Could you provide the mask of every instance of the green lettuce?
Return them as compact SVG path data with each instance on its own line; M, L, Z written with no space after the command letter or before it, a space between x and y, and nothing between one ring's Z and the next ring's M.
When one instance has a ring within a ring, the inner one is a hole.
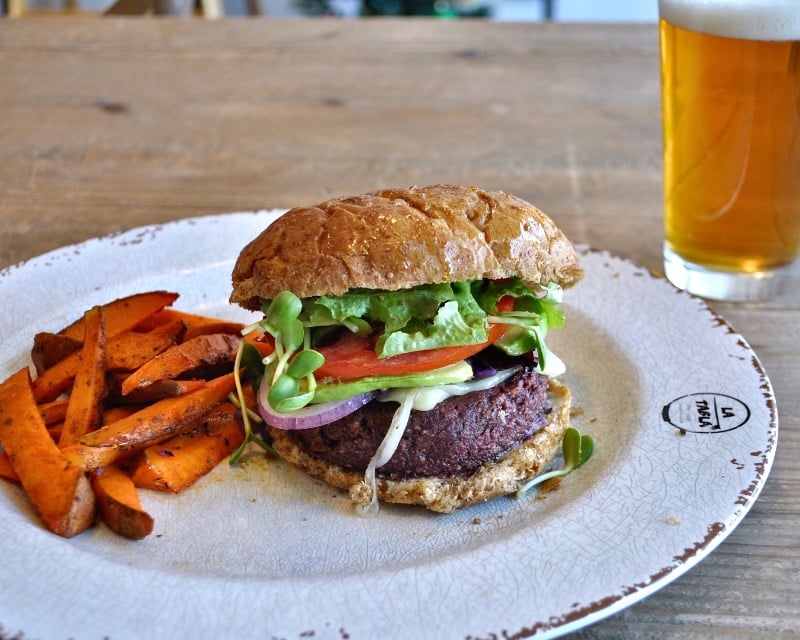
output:
M549 328L563 326L564 314L558 306L561 300L561 289L555 284L533 291L516 277L502 281L475 281L424 285L398 291L353 290L340 296L319 296L304 300L300 318L306 326L316 328L318 340L330 327L341 326L363 333L370 333L377 328L380 333L375 349L379 357L386 358L410 352L454 346L477 344L487 341L489 323L496 322L515 325L497 345L512 356L535 350L542 356L546 353L541 344ZM508 295L516 300L513 312L498 312L498 302Z
M324 363L324 356L314 349L329 339L328 333L344 327L350 331L377 336L375 349L379 358L388 358L406 353L449 347L481 344L488 340L490 324L502 324L508 327L495 346L513 357L536 351L540 368L544 370L549 354L544 343L549 328L563 326L564 314L558 306L562 298L560 286L552 285L532 290L516 277L501 281L473 281L426 285L398 291L353 290L341 296L319 296L302 300L288 291L280 293L272 300L261 300L265 318L254 325L275 338L275 351L263 360L263 373L270 381L270 404L280 410L292 411L327 397L341 397L342 393L361 392L365 388L383 388L390 383L394 386L424 386L431 383L426 377L402 373L391 381L383 377L344 384L338 388L320 388L314 372ZM499 303L508 296L514 299L512 311L500 311L510 305ZM551 359L558 366L558 358Z

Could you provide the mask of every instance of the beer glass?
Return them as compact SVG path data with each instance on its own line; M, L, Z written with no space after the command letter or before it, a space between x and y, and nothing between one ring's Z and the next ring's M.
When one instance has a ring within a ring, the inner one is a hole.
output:
M741 301L767 298L781 288L790 274L797 274L793 265L800 242L800 0L659 0L660 22L665 221L664 267L667 278L681 288L706 298Z

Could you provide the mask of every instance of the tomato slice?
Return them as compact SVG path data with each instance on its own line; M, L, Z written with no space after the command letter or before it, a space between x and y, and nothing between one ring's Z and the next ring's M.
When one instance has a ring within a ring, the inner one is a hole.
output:
M461 361L479 352L499 339L504 334L507 325L490 325L488 341L477 344L439 348L402 354L388 358L378 358L374 348L375 338L348 334L332 345L316 349L325 356L325 363L314 373L319 380L328 377L342 380L349 380L368 376L391 375L429 371Z
M343 380L349 380L369 376L424 372L450 365L470 357L497 341L506 331L507 325L491 324L488 331L488 340L482 343L469 345L446 347L402 354L388 358L379 359L374 349L376 340L375 336L361 336L349 333L330 346L316 349L325 356L325 362L314 374L319 380L327 377ZM507 296L498 302L498 311L507 311L513 309L513 297Z

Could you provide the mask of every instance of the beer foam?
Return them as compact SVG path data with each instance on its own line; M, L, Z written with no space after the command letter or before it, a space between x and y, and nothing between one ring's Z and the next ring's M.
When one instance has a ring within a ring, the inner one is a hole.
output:
M660 16L672 24L690 30L725 37L773 41L800 40L800 3L796 0L659 0Z

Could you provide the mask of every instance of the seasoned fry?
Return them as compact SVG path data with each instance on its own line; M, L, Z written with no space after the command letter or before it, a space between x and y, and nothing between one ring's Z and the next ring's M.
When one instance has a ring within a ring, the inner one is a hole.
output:
M86 311L83 316L58 333L36 333L31 355L37 375L33 381L27 366L0 383L0 478L20 485L49 529L68 538L90 527L98 511L110 529L131 539L142 539L153 531L153 518L143 509L138 491L139 487L174 492L185 490L241 446L246 437L239 409L226 399L236 386L234 370L239 344L253 337L241 335L242 324L166 308L177 299L177 294L156 291L128 296ZM254 344L264 356L275 348L270 343ZM252 388L243 402L255 405Z
M128 459L140 450L169 438L175 434L192 428L195 420L201 419L217 405L233 389L233 375L229 374L203 385L201 389L185 395L164 399L110 423L81 439L90 441L64 447L63 453L72 463L87 471L110 465Z
M117 467L113 465L99 468L92 472L91 479L92 487L97 499L98 508L105 523L114 531L128 538L139 540L149 535L152 531L154 523L153 519L142 507L138 493L130 477Z
M186 327L185 341L198 336L217 333L239 334L244 327L242 323L194 314L171 308L165 308L152 316L136 327L140 331L148 331L166 322L181 321Z
M266 338L271 338L270 334L265 334L257 332L252 332L243 336L243 340L255 348L263 358L264 357L268 356L274 352L274 343Z
M179 321L158 326L148 333L126 332L120 334L109 340L108 349L108 370L113 371L121 371L130 372L135 370L155 356L177 343L182 337L186 327Z
M61 536L71 537L85 530L94 521L95 501L89 480L81 469L67 460L51 438L36 406L30 383L30 373L27 366L10 377L0 385L0 442L27 495L50 529Z
M105 325L102 308L94 307L85 313L84 320L85 333L82 350L79 354L79 362L63 425L58 442L60 447L76 443L80 437L100 427L102 416L102 403L105 395L106 351Z
M48 427L64 420L69 402L68 400L58 400L41 404L38 407L43 420Z
M32 392L37 403L45 403L54 401L60 395L69 389L73 383L79 364L78 352L66 357L41 373L32 383Z
M60 437L63 430L64 422L62 419L61 421L51 424L47 424L47 430L54 442L58 443Z
M177 293L161 291L153 291L124 297L109 303L102 305L106 323L106 334L109 338L132 329L151 315L172 304L179 297ZM84 334L83 319L82 317L58 333L64 336L78 340L82 340Z
M127 459L135 452L131 451L123 451L117 448L111 447L89 446L78 444L65 446L62 450L62 455L73 465L84 471L91 471L98 468L111 465Z
M0 478L17 483L19 483L19 478L13 468L7 454L4 450L0 450Z
M81 349L81 341L73 338L58 334L45 332L39 332L34 337L34 341L31 353L31 359L34 365L37 375L41 375L43 371L51 367L64 358Z
M107 352L106 366L109 371L120 370L132 371L157 354L174 344L177 336L178 324L168 329L159 330L146 334L126 332L109 339L106 346ZM73 383L79 366L80 359L79 352L71 354L40 374L32 383L34 396L39 403L50 402L69 389Z
M177 436L163 443L151 446L144 450L133 471L133 482L137 487L163 491L180 492L193 484L239 447L244 439L244 431L237 416L238 410L228 403L222 403L191 432Z
M237 335L226 334L201 335L171 347L156 356L140 367L123 382L121 389L122 395L127 395L136 390L144 388L156 381L176 378L186 373L208 366L215 366L226 362L234 363L240 339Z
M144 387L135 389L127 395L122 395L119 388L124 380L115 380L112 384L113 399L118 405L131 404L149 404L165 398L186 394L199 389L205 386L205 379L174 380L168 379L157 380L151 384Z
M131 415L83 436L80 441L84 446L112 448L123 453L140 449L165 439L179 432L188 425L206 415L234 389L234 377L232 373L210 380L201 389L182 396L167 398L150 405Z
M102 420L102 426L105 426L130 415L141 409L142 408L134 404L130 404L128 405L108 407L103 413Z

